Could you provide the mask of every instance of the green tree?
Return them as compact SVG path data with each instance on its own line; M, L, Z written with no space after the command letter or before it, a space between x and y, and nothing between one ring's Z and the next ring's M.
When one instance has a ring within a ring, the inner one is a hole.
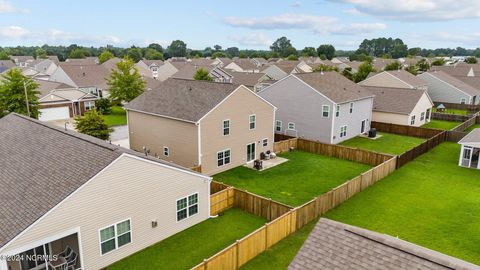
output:
M384 70L388 71L395 70L400 70L402 68L402 64L398 61L393 61L395 62L390 63L385 66Z
M305 47L302 51L302 56L316 56L317 54L317 52L315 48L313 47Z
M112 52L108 51L109 50L104 50L98 57L100 64L101 64L115 57Z
M107 124L105 120L102 115L95 110L85 112L84 116L76 117L75 120L75 127L78 132L85 134L104 140L108 140L110 137L110 133L112 130Z
M170 46L168 46L168 50L171 56L176 57L185 57L187 53L187 47L186 43L180 40L175 40L171 42Z
M413 65L411 65L407 67L406 66L405 70L413 75L415 75L415 77L418 73L418 69L417 66Z
M355 82L357 83L366 79L370 73L375 71L375 70L371 62L363 62L359 67L357 72L353 77Z
M126 54L128 57L129 58L136 63L141 60L142 60L143 57L142 52L140 48L132 47L128 49Z
M225 53L220 51L216 51L218 52L214 52L211 57L214 59L217 58L226 57Z
M83 49L79 48L74 48L76 49L73 49L70 53L68 57L72 59L81 59L86 57L85 51Z
M39 59L46 59L48 58L47 54L45 50L41 48L38 48L35 52L36 58Z
M408 49L408 56L414 57L420 55L422 50L422 49L418 47L416 47Z
M416 66L415 64L417 70L420 71L425 72L429 70L430 69L430 65L427 60L427 59L424 58L420 60L416 63Z
M111 109L112 104L110 100L106 98L101 98L96 101L96 108L101 114L106 115L110 114L112 109L112 107Z
M333 58L335 55L335 48L333 45L327 44L322 44L324 45L320 45L317 49L317 53L319 56L323 54L329 60L333 59Z
M109 85L110 97L114 102L128 102L132 100L138 96L143 93L145 87L145 83L139 73L132 60L128 56L121 61L116 64L117 69L113 69L107 83Z
M445 64L445 60L443 58L439 58L435 60L430 64L433 66L443 66Z
M7 71L2 77L0 84L0 118L11 112L15 112L20 114L27 115L30 113L30 117L34 118L38 118L39 114L38 103L38 96L40 93L37 89L39 85L31 79L23 75L20 69L15 68ZM28 110L27 107L27 98L28 96ZM26 89L27 97L25 96L25 89Z
M213 79L209 74L208 70L204 69L205 68L201 68L197 70L194 76L195 81L196 80L213 81Z
M153 49L161 53L163 53L163 47L160 45L156 43L152 43L150 44L149 44L147 48Z
M162 53L156 50L149 48L147 48L144 53L145 59L150 60L164 60L164 57Z
M226 49L226 53L231 57L238 57L240 53L238 47L230 47Z
M0 60L11 60L11 59L7 52L3 51L1 51L0 54Z
M298 60L298 56L293 54L292 54L288 56L287 59L288 60L294 60L294 61Z
M217 52L222 50L222 46L218 45L214 45L214 50Z
M290 40L285 37L281 37L276 40L270 47L270 48L273 52L277 52L281 57L287 57L292 54L297 54L296 50L292 45Z
M334 71L339 72L339 68L335 66L326 65L324 64L320 64L320 65L314 68L313 71L314 72L321 72Z
M469 57L465 59L465 62L469 64L475 64L479 61L477 61L476 57Z

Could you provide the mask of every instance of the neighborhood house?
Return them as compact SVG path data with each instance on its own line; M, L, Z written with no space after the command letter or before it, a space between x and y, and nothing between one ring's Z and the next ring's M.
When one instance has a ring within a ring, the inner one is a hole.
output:
M480 169L480 164L479 160L480 152L480 127L472 131L461 140L458 142L461 146L459 165L460 166L468 168L473 168Z

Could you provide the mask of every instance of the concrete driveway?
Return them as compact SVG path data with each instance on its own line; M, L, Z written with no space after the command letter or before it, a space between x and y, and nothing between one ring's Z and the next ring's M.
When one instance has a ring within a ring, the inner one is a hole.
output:
M67 130L71 130L75 131L74 125L75 121L73 118L69 118L71 119L57 120L56 120L45 122L51 124L58 127L65 128L66 125Z
M119 145L125 148L129 148L129 140L128 127L127 125L123 125L121 126L117 126L113 127L113 131L110 135L110 139L113 145L114 144Z

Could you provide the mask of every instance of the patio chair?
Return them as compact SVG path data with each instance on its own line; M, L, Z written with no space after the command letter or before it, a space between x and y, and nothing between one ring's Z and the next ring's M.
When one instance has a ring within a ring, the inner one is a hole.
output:
M78 256L75 252L71 251L73 252L69 256L65 258L67 262L66 268L67 270L71 269L74 270L77 260Z
M59 257L66 257L70 256L73 251L73 249L72 249L67 245L64 251L56 255Z

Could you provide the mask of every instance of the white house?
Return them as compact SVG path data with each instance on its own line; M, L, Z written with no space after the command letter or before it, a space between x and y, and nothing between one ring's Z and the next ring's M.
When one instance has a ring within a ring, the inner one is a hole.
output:
M472 131L461 140L458 142L461 146L461 150L460 154L459 165L460 166L468 168L473 168L480 169L480 164L479 160L480 152L480 127Z

